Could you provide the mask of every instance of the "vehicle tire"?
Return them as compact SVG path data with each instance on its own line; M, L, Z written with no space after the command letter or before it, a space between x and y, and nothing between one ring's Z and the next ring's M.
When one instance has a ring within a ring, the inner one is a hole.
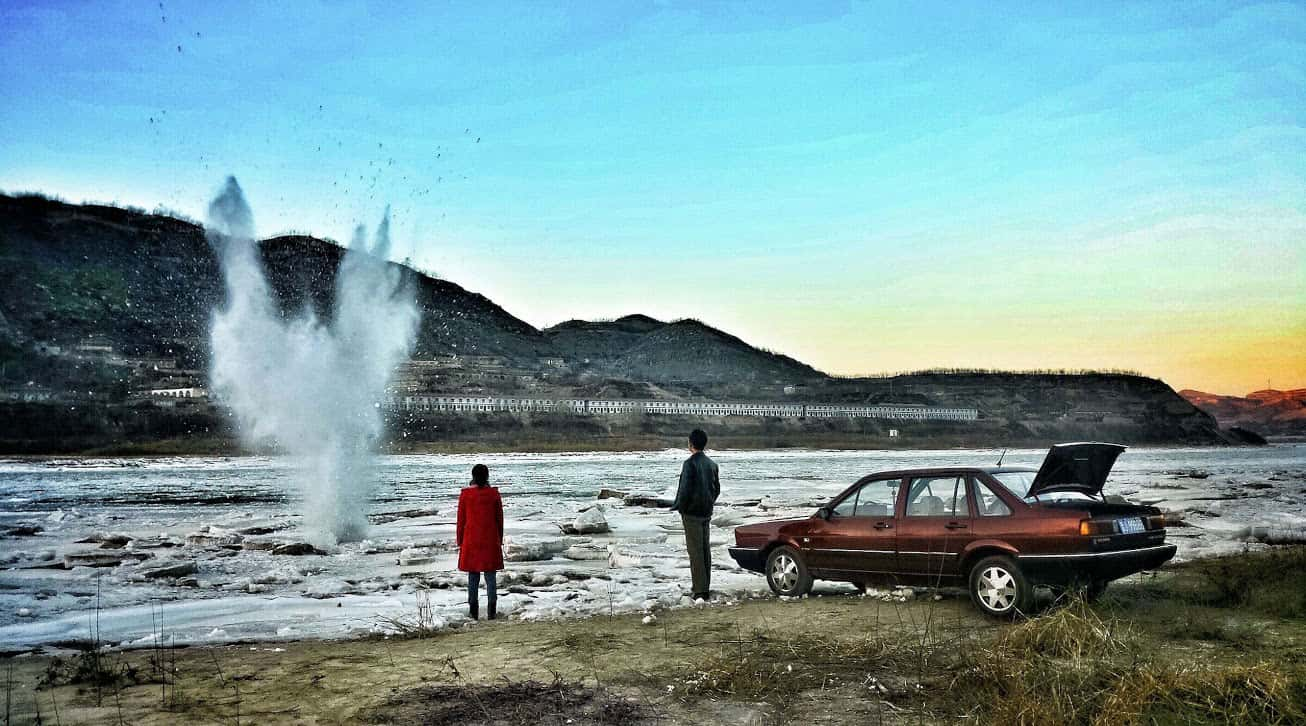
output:
M793 547L781 546L773 550L767 558L765 571L768 584L777 595L791 597L798 597L809 593L813 584L813 579L801 555Z
M851 583L859 594L864 595L868 592L869 586L866 582L853 582Z
M979 609L989 615L997 617L1007 617L1030 612L1034 601L1033 588L1013 560L1005 556L992 556L980 560L970 569L968 589L973 601Z

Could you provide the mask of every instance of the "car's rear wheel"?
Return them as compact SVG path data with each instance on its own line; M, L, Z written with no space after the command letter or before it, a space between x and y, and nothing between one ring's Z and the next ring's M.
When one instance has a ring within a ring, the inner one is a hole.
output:
M812 589L813 579L801 555L793 547L781 546L772 551L768 557L766 567L766 576L768 584L777 595L795 597L807 594Z
M972 600L984 613L997 617L1006 617L1030 611L1033 603L1033 588L1011 558L1003 556L994 556L982 559L972 567L969 577L969 589Z

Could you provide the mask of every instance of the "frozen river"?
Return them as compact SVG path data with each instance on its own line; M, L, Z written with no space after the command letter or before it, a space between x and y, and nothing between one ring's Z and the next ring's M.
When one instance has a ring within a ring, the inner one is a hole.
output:
M601 488L666 496L673 490L684 451L649 453L443 455L382 457L367 540L337 547L324 555L274 555L273 546L304 541L286 461L259 457L36 461L0 460L0 578L0 652L87 639L98 608L100 639L111 644L148 645L159 631L169 643L200 643L350 636L385 630L385 619L413 617L418 600L430 601L437 624L456 624L465 618L465 596L452 542L456 497L473 463L484 462L504 494L510 554L546 558L510 561L501 576L499 612L526 620L687 605L689 575L677 518L665 510L621 505L621 500L595 500ZM1182 513L1192 526L1170 531L1183 559L1241 548L1247 526L1306 527L1306 443L1257 448L1217 449L1134 449L1120 457L1106 491ZM859 477L878 470L952 464L993 464L997 451L785 451L712 451L722 470L721 504L713 531L713 589L733 598L766 591L762 577L738 569L725 552L733 525L807 513ZM588 537L563 537L557 527L599 502L613 531ZM1004 463L1038 466L1044 451L1013 450ZM164 567L179 567L173 576L147 577ZM846 585L818 585L818 591L851 591Z

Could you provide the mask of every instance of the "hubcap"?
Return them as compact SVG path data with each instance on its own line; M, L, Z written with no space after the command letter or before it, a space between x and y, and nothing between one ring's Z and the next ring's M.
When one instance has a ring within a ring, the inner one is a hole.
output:
M778 589L786 592L792 590L798 580L798 566L794 559L785 553L776 557L772 566L772 579Z
M1016 594L1016 583L1011 573L1000 567L994 566L985 569L981 572L976 585L976 590L980 599L987 608L996 612L1002 612L1011 608L1014 603Z

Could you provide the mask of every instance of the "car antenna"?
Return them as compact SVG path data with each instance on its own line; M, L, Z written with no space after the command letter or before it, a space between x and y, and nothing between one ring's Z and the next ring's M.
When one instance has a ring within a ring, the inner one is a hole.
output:
M997 462L996 466L1001 466L1006 453L1008 449L1004 448Z

